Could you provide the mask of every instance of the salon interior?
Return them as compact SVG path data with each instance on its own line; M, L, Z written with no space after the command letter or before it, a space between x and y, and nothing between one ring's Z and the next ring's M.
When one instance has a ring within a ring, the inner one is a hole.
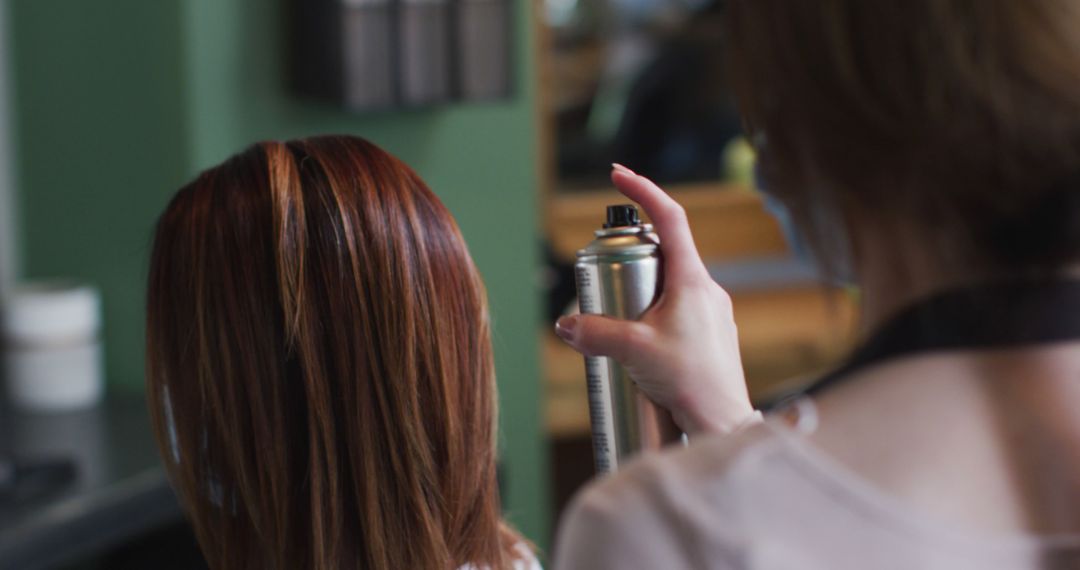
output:
M498 478L504 516L550 560L555 525L568 500L595 475L584 359L554 335L554 321L578 307L573 264L604 221L606 206L625 202L608 180L613 161L654 179L685 206L699 248L713 277L731 293L738 322L742 358L753 399L762 402L837 362L851 346L858 291L825 283L754 184L754 151L741 129L724 77L723 0L2 0L0 28L0 274L2 290L3 406L0 410L0 569L195 569L207 567L167 477L152 433L144 387L145 289L154 224L174 192L195 175L256 141L329 133L363 136L410 164L454 214L487 287L499 397Z

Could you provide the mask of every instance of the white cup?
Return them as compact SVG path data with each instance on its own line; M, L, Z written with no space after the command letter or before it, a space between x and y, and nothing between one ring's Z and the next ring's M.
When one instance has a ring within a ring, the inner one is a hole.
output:
M10 400L16 407L30 411L64 411L89 407L100 403L104 392L101 330L101 298L93 287L71 283L43 282L16 287L7 298L0 320L0 336L3 340L4 375Z

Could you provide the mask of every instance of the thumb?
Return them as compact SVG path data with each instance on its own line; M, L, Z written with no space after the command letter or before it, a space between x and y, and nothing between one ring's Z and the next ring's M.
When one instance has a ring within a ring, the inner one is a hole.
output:
M576 350L588 356L605 356L610 357L624 364L632 355L647 351L651 344L649 339L652 329L640 322L621 320L599 315L579 314L560 318L556 324L556 334Z

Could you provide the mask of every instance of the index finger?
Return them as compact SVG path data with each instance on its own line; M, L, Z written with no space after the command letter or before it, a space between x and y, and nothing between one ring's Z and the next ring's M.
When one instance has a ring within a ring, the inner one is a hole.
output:
M611 175L612 182L620 192L641 206L652 221L656 232L660 239L661 250L664 256L665 278L670 282L699 277L708 273L695 245L684 208L669 195L650 180L623 167L616 166Z

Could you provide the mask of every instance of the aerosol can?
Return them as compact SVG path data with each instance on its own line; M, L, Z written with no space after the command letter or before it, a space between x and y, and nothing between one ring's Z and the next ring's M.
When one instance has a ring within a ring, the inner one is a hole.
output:
M661 258L658 238L650 225L641 223L636 207L629 205L616 205L607 207L607 217L602 229L595 231L596 239L578 253L575 269L580 311L584 314L600 314L624 320L636 320L650 307L660 292ZM585 362L595 462L597 473L611 473L632 456L643 451L657 449L669 443L681 441L682 434L667 411L659 407L638 390L624 368L613 360L605 357L586 357Z

